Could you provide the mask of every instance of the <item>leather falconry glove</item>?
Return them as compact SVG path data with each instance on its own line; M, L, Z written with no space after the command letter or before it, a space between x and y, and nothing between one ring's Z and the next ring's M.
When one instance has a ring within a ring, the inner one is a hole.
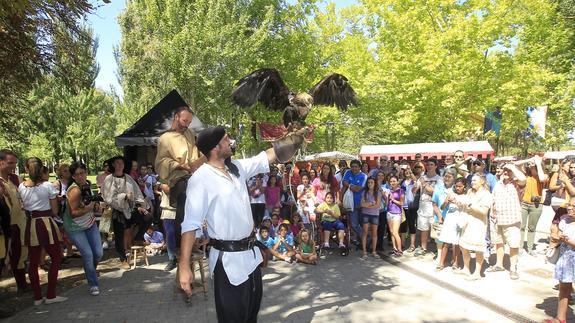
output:
M273 142L272 145L278 162L283 163L288 162L296 153L303 143L306 135L308 134L307 126L296 131L291 133L284 137Z

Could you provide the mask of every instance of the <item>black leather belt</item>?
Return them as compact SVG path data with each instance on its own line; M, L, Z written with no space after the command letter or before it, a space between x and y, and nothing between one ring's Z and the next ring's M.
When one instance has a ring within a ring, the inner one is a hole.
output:
M224 240L210 239L210 245L214 247L215 249L226 252L236 252L250 250L254 247L256 243L256 239L252 236L241 240Z

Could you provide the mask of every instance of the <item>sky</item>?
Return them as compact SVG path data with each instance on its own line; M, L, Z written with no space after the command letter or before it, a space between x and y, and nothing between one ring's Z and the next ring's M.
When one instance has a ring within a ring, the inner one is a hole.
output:
M117 66L113 51L115 47L119 46L121 39L121 34L117 19L118 15L125 9L127 0L111 0L110 4L104 4L100 1L97 2L99 6L94 14L88 15L88 24L93 28L95 36L98 38L99 44L96 57L100 67L99 73L96 79L96 87L105 91L110 91L112 87L121 96L123 93L117 79ZM357 2L357 0L335 0L336 6L339 8L351 5Z

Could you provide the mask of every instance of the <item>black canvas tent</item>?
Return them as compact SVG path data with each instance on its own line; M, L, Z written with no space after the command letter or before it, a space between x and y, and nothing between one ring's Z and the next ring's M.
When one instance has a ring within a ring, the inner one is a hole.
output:
M146 162L154 162L156 151L157 140L161 134L170 129L172 122L174 113L179 107L188 105L175 89L169 93L129 128L114 139L117 147L123 148L126 159L131 160L136 160L140 164ZM190 127L196 131L202 130L203 126L200 120L194 114L194 118Z

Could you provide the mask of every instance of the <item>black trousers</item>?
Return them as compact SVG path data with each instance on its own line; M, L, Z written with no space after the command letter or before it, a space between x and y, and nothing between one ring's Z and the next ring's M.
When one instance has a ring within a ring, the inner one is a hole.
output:
M259 310L262 297L262 282L261 271L259 266L250 274L248 280L237 286L231 284L223 267L221 259L218 259L214 271L214 289L216 310L219 323L246 323L257 322L257 317Z
M379 218L379 224L377 232L377 238L378 238L376 247L377 251L384 251L385 247L384 247L387 243L390 238L389 228L387 222L387 212L384 212L380 211ZM387 239L384 239L384 236L387 231Z
M406 216L406 221L405 221L400 225L400 229L399 232L401 233L405 233L416 234L417 224L417 209L411 208L409 208L405 210Z
M252 203L251 205L252 215L254 223L255 226L259 228L265 214L266 206L265 208L265 203Z

